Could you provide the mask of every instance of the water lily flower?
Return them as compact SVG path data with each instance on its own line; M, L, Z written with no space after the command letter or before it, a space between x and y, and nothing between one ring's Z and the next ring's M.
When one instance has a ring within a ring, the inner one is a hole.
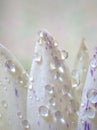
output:
M92 59L89 64L89 54L84 40L83 40L76 59L74 68L71 74L68 67L66 61L68 57L68 53L64 50L60 51L58 48L58 44L54 38L48 32L44 30L45 31L40 31L38 40L36 42L30 74L26 72L18 61L4 46L0 45L0 130L59 130L96 130L97 128L96 122L97 100L96 80L97 76L96 67L97 69L97 47Z

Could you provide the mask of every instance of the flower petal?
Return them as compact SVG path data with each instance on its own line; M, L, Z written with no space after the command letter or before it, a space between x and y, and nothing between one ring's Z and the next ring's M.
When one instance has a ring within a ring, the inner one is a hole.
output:
M23 120L26 118L26 98L27 94L26 93L27 91L26 87L28 79L27 75L25 71L14 57L6 48L1 45L0 46L0 130L24 130L23 126L22 125Z
M63 58L62 58L59 50L57 49L55 41L50 34L45 31L41 31L40 34L40 36L38 41L36 44L34 57L31 70L29 84L27 106L27 111L28 119L31 125L31 130L35 129L36 130L58 130L65 130L63 129L73 130L75 124L74 119L75 119L73 115L75 110L74 106L74 102L73 97L71 91L71 81L70 77L68 73L69 73L68 67L64 64Z
M83 89L85 82L88 69L89 63L89 55L87 47L85 43L85 39L83 39L78 53L77 56L75 63L74 68L72 72L72 84L74 95L75 101L76 99L79 104L80 107L81 98Z
M97 112L96 114L97 110L97 48L96 50L91 61L90 60L90 65L88 71L85 85L83 90L82 99L80 111L79 115L78 130L97 130Z

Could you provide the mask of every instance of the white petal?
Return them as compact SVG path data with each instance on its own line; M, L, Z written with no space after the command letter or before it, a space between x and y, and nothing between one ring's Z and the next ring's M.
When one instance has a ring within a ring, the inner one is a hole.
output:
M90 64L87 76L85 85L83 91L82 97L82 101L80 110L79 117L78 130L97 130L97 50L96 48L95 54L93 56L92 60L91 59ZM95 68L94 66L95 64ZM92 62L92 65L91 63Z
M23 120L27 119L26 118L26 89L27 81L28 81L26 72L24 70L18 62L10 52L5 48L1 45L0 46L0 130L24 130L23 125Z
M31 130L65 130L63 129L73 130L73 128L75 124L74 120L75 120L74 116L72 116L74 112L73 101L74 103L73 98L71 92L71 82L69 74L68 75L69 71L67 67L64 63L63 59L61 59L61 55L59 50L56 47L54 43L54 40L50 34L45 31L41 32L40 31L40 36L38 41L36 44L34 57L31 70L30 76L34 78L32 82L30 80L29 83L28 98L27 102L28 102L27 106L28 108L27 109L28 119L31 125ZM32 84L32 89L30 89L31 87Z
M81 99L83 88L85 82L88 69L89 63L89 55L87 47L85 43L85 40L83 39L78 53L77 56L74 66L74 68L72 74L72 85L75 97L75 98L79 104L80 106Z

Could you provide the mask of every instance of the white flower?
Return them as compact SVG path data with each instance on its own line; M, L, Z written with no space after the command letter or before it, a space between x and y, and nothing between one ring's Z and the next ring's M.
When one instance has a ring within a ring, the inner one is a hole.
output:
M20 64L8 50L1 45L0 46L0 130L91 130L97 130L96 119L96 109L97 105L96 104L97 96L96 92L97 78L97 74L96 70L97 66L97 59L96 55L97 53L97 49L93 58L90 63L91 66L89 68L89 59L88 50L83 40L76 60L74 68L71 75L68 68L66 64L66 58L68 57L68 53L65 50L59 51L56 40L48 33L45 31L41 31L39 34L39 38L36 44L30 75L27 74Z

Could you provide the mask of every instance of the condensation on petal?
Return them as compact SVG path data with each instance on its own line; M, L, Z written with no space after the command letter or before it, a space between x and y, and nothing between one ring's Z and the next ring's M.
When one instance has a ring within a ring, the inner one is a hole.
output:
M85 43L85 39L83 39L81 45L76 59L74 68L72 74L72 85L75 97L80 104L82 92L84 84L86 79L87 71L89 64L89 55L87 47Z
M76 120L75 116L74 109L75 108L71 107L71 102L73 99L73 95L71 89L72 89L71 84L71 80L68 67L67 66L64 62L64 59L68 56L64 53L62 56L61 53L58 49L55 44L56 40L47 32L45 31L41 31L39 35L40 35L39 40L37 41L42 41L41 45L38 43L36 43L35 52L39 53L41 55L42 59L42 60L41 64L37 64L34 59L33 61L31 70L30 75L31 77L33 74L34 80L34 82L32 82L33 88L33 89L31 92L28 88L27 108L27 116L29 121L31 125L31 129L40 130L65 130L63 129L75 130L70 123L70 122L74 122L76 125ZM33 98L28 98L31 96ZM35 100L38 99L40 100Z
M0 118L0 130L23 130L22 125L21 127L21 122L20 118L26 118L26 96L27 92L26 87L27 87L28 77L26 72L11 53L4 47L1 44L0 46L0 114L2 118Z

